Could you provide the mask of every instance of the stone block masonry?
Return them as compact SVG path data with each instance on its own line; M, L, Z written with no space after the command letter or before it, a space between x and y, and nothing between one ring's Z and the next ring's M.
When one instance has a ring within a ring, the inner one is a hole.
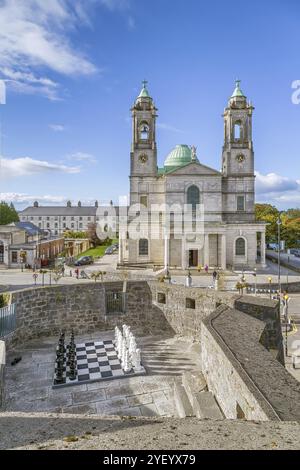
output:
M114 283L96 283L54 286L18 291L11 294L11 302L16 304L16 331L7 340L7 346L11 347L35 338L57 335L61 329L74 330L75 335L101 330L107 330L126 323L140 335L154 334L160 332L169 332L173 333L162 311L152 304L152 295L147 282L127 282L126 314L106 314L106 292L120 292L123 288L123 282Z
M4 397L4 372L6 361L6 350L5 343L4 341L0 341L0 407L2 406Z
M267 420L300 421L300 385L263 345L262 338L266 338L264 332L267 328L265 323L238 310L221 305L216 311L203 321L201 337L202 355L202 371L208 385L209 390L213 392L223 412L228 419Z

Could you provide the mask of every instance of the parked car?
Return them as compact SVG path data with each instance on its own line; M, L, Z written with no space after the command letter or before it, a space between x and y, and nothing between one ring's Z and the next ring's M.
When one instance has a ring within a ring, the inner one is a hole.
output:
M116 250L113 246L109 246L105 251L105 255L113 254Z
M290 254L297 256L300 256L300 249L299 249L294 248L290 249Z
M77 266L88 265L93 264L94 261L92 256L82 256L84 257L80 257L77 261L75 261L74 265Z

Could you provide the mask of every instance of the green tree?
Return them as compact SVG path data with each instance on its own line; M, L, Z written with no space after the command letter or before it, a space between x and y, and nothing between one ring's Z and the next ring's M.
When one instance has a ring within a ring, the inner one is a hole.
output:
M3 201L1 201L0 204L0 225L4 225L19 221L19 216L12 203L10 205Z
M277 232L278 230L277 221L280 215L280 211L276 207L269 204L256 204L255 209L256 221L262 221L267 223L266 232L266 243L277 243Z
M68 230L63 233L64 238L77 239L87 239L88 237L88 233L86 232L79 232Z

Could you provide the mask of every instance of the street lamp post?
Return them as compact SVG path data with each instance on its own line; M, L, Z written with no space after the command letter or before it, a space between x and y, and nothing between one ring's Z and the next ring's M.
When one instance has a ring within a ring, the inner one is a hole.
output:
M254 268L254 273L253 275L255 279L255 297L257 294L257 268Z
M281 263L280 254L281 242L280 237L281 239L280 232L280 228L282 223L280 217L280 215L277 221L278 231L278 283L279 295L281 295Z
M268 278L269 284L269 288L270 300L271 298L271 291L272 277L270 277Z
M288 355L288 304L289 298L287 294L284 295L285 314L285 350L286 358Z

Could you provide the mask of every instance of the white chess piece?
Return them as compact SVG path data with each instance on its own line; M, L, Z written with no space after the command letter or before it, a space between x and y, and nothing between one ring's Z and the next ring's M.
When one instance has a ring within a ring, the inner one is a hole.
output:
M123 344L123 338L120 334L118 341L118 359L121 360L122 360L122 356Z
M126 373L130 372L132 368L128 350L126 350L125 356L123 369L125 373Z
M126 341L127 340L123 339L122 344L121 359L122 367L124 368L125 359L127 348Z
M135 371L139 371L142 370L141 359L141 351L138 347L135 352L135 361L133 366L134 366Z

